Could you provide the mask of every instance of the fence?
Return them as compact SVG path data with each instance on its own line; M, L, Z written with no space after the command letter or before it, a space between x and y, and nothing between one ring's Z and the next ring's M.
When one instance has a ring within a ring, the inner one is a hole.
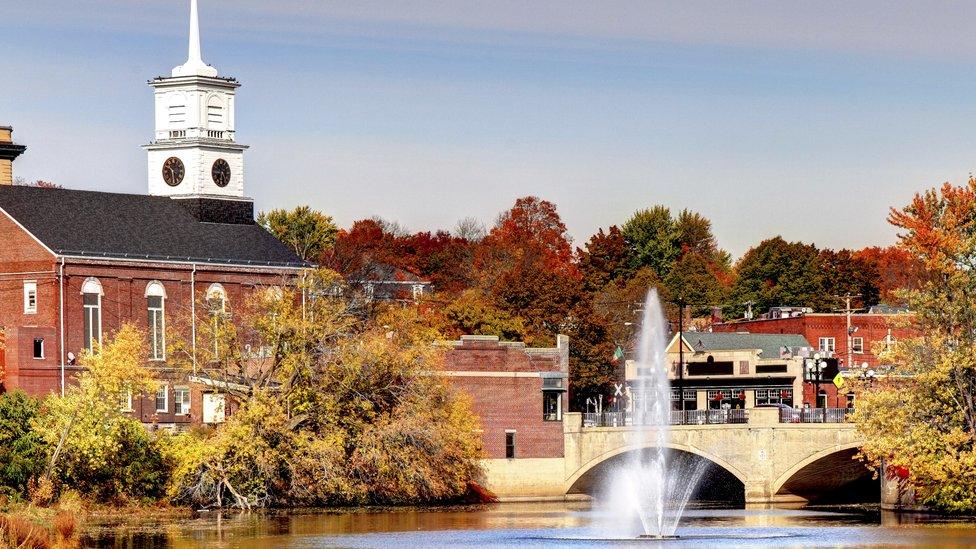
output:
M780 423L846 423L849 419L849 415L853 412L853 408L816 408L788 409L784 408L780 410Z
M669 415L669 425L675 425L743 424L748 422L748 409L730 409L728 410L688 410L684 411L672 410ZM639 426L652 426L656 424L650 414L627 412L606 412L602 413L583 413L583 427L616 427Z

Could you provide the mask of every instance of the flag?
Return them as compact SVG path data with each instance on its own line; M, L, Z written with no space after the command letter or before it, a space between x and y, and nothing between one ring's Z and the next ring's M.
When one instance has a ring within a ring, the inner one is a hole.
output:
M843 388L845 384L843 377L843 375L839 372L833 379L833 383L837 388L838 389L843 389Z
M624 358L624 353L621 347L618 345L613 355L612 361L615 365L616 364L621 360Z

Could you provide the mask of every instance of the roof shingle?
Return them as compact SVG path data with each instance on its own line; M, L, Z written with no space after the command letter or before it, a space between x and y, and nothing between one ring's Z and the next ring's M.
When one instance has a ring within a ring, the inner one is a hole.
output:
M300 258L258 224L226 224L199 222L181 203L166 197L61 189L50 189L22 186L0 186L0 207L56 254L189 261L204 263L303 267Z

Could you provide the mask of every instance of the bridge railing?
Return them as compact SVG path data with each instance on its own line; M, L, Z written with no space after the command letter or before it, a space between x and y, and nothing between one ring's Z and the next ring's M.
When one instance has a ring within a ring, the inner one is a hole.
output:
M748 422L748 410L744 409L714 410L704 410L670 411L669 418L670 425L696 425L719 424L743 424ZM583 413L583 427L612 427L645 426L655 424L647 414L636 414L632 412L605 412L603 413Z
M854 411L852 408L819 408L785 409L780 410L780 423L845 423L849 421L850 414Z

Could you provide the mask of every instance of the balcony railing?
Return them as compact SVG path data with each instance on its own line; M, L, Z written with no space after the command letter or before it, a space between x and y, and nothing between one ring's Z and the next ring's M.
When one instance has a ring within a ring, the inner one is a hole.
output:
M852 408L819 408L785 409L780 409L780 423L845 423L849 421L849 417L853 410Z
M700 410L670 411L669 418L669 425L699 425L722 424L743 424L748 422L748 409L731 409L729 410ZM583 413L583 427L616 427L639 426L651 426L655 424L649 414L636 414L632 412L606 412L602 413Z

